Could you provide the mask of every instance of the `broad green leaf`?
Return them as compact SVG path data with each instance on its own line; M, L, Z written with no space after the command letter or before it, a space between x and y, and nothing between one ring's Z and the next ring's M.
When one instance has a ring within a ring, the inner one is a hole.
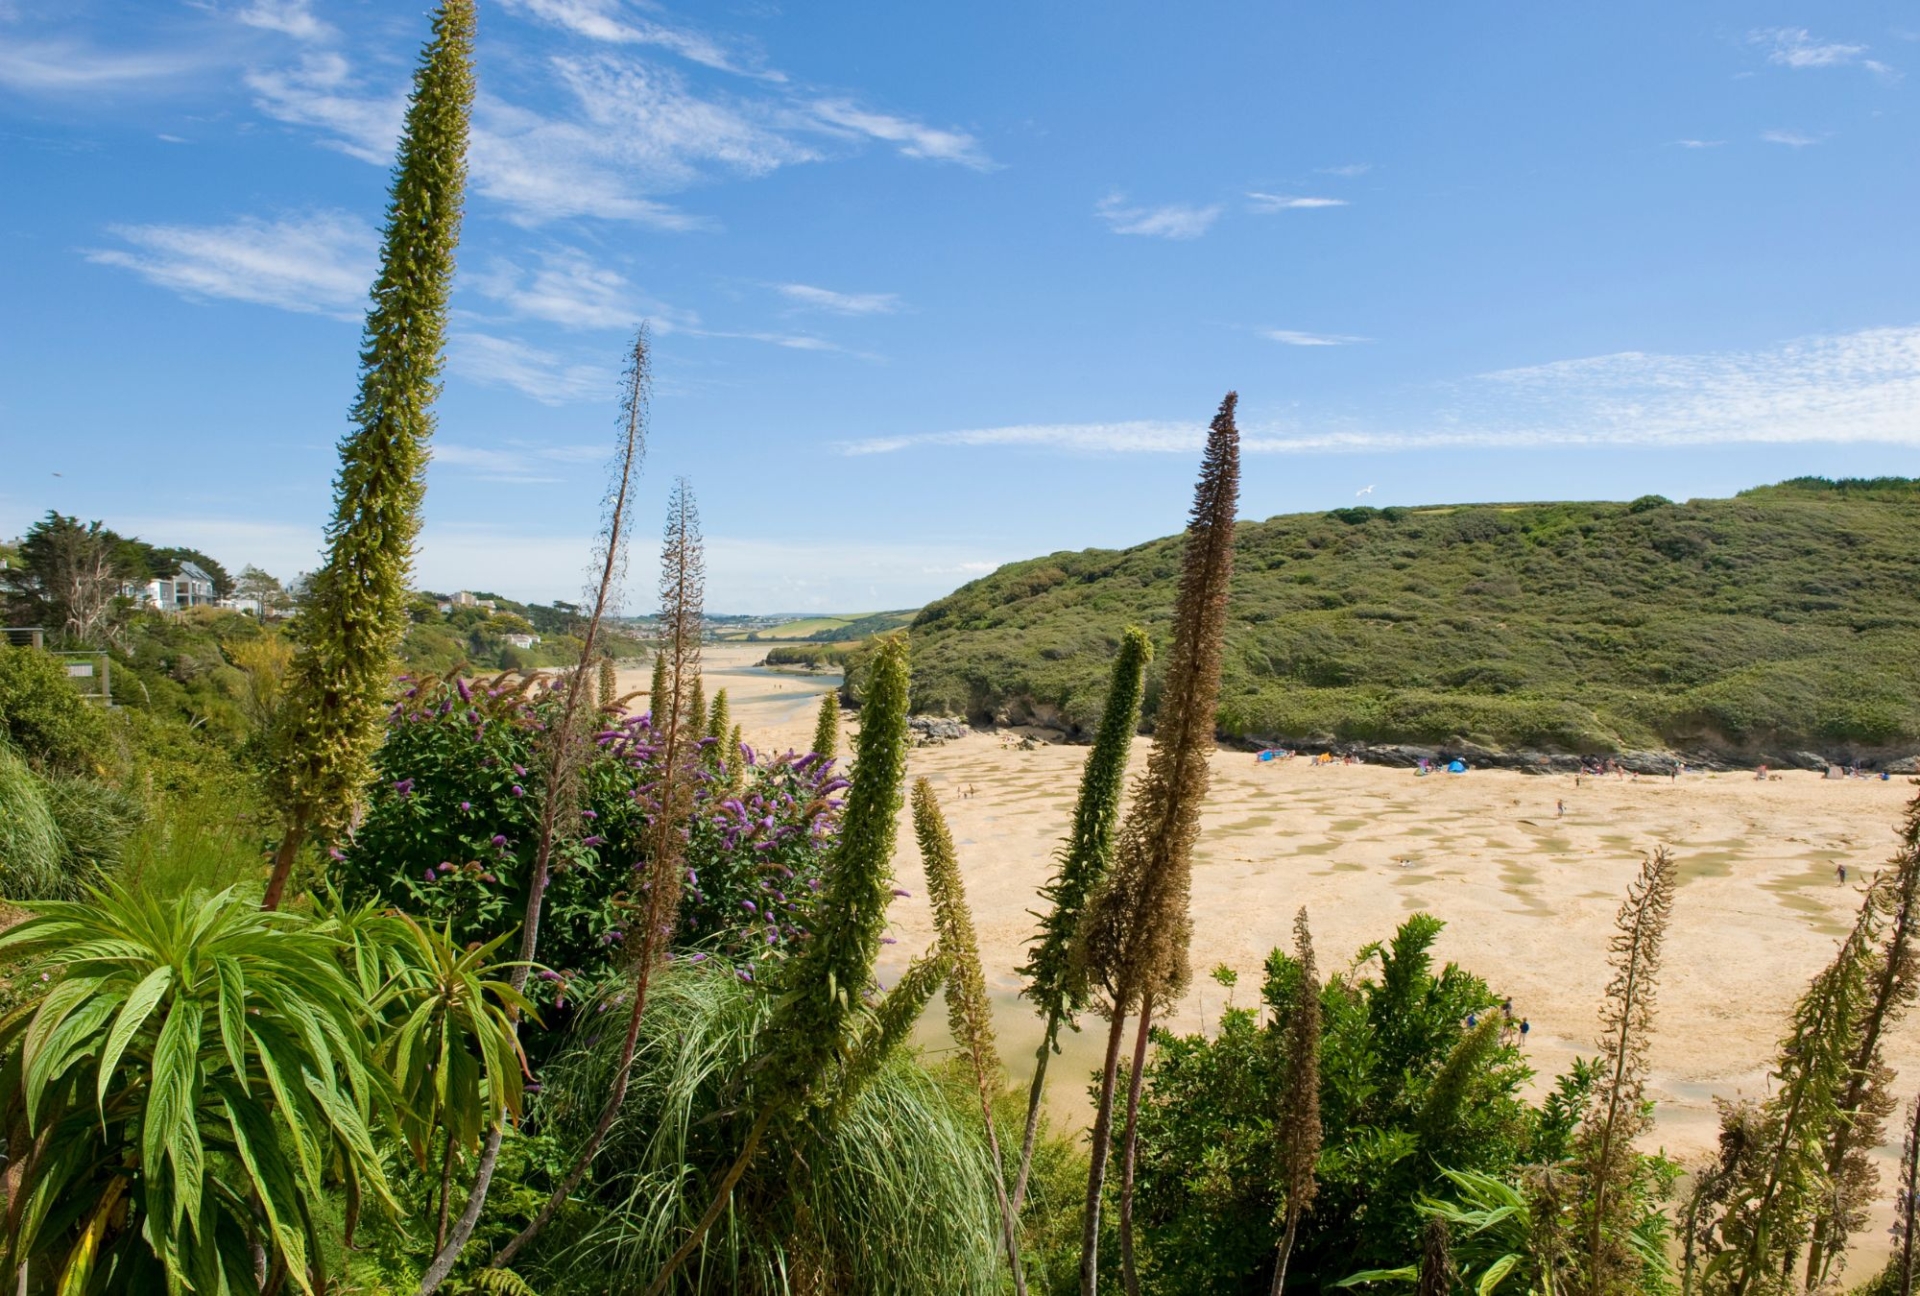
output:
M143 1026L172 983L174 969L164 964L153 969L128 995L110 1031L99 1063L96 1090L97 1102L104 1111L105 1096L124 1051L135 1035Z

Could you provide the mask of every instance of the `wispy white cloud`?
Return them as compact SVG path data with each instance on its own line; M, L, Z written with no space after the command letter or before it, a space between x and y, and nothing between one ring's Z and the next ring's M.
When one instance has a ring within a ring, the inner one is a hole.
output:
M666 203L663 197L721 178L754 178L784 167L823 161L872 140L890 144L905 156L989 170L994 165L973 135L862 107L851 98L795 90L782 75L746 65L716 41L630 13L611 0L513 0L514 8L597 42L602 49L554 55L538 66L562 92L552 104L538 109L486 92L476 101L469 152L473 191L506 207L510 218L527 225L581 216L638 223L673 232L707 228L710 222ZM324 143L382 166L390 161L404 114L405 86L369 89L338 52L311 52L292 65L247 74L257 107L273 119L322 131ZM693 62L755 78L739 92L693 86L678 69L604 48L612 44L666 47ZM294 0L274 0L276 15L297 6Z
M869 353L852 350L830 340L812 334L757 330L720 330L695 327L682 330L692 335L703 338L753 341L786 349L810 352L839 354L870 361L878 361L881 357Z
M516 339L468 330L454 333L450 339L448 365L453 372L480 385L516 390L543 404L555 405L594 400L612 400L616 393L617 375L603 366L571 360Z
M328 40L337 34L336 29L312 14L310 0L253 0L234 15L241 23L256 28L278 32L303 41Z
M331 136L321 142L361 160L384 166L391 162L404 119L406 98L403 88L384 93L370 92L355 78L348 60L339 53L306 54L289 67L247 73L245 83L254 93L256 107L270 117L291 124L317 128Z
M1804 339L1760 350L1687 355L1628 352L1493 372L1451 384L1428 411L1358 422L1346 418L1271 424L1245 423L1243 449L1248 453L1374 452L1411 449L1817 443L1882 443L1920 448L1920 325ZM840 451L850 455L886 453L927 446L1020 446L1086 453L1184 453L1199 449L1206 430L1201 423L1145 421L1031 425L875 436L843 443Z
M436 465L463 468L482 479L524 482L552 482L564 479L553 475L555 466L602 462L607 456L606 448L601 446L512 444L496 447L484 447L441 441L433 446L432 459Z
M93 93L154 89L182 82L207 66L207 57L200 52L157 50L135 51L105 51L71 40L34 41L11 38L0 42L0 86L22 93L56 94Z
M801 306L846 315L894 314L900 307L900 299L896 293L844 293L800 283L785 283L774 285L777 292Z
M1355 178L1369 172L1373 167L1368 163L1353 163L1317 169L1318 173L1345 178Z
M1761 132L1760 137L1763 141L1793 148L1802 148L1819 144L1825 140L1825 135L1816 135L1793 129L1771 129Z
M539 319L571 329L629 329L646 319L662 334L697 322L697 317L648 298L615 269L599 264L579 248L559 247L537 253L537 263L531 270L507 259L497 259L468 281L480 294L503 305L514 317Z
M1370 341L1368 338L1348 335L1318 333L1279 329L1260 329L1259 334L1266 339L1286 345L1300 347L1329 347L1350 345Z
M1825 42L1815 39L1808 29L1796 27L1777 27L1753 30L1748 38L1751 43L1766 48L1768 63L1796 69L1822 68L1848 65L1859 61L1869 48L1863 44Z
M1071 451L1136 453L1181 451L1199 445L1205 433L1205 425L1149 420L1137 420L1106 423L1074 424L1033 424L872 437L841 443L842 452L849 455L881 454L922 446L1011 446L1062 449Z
M1249 192L1246 196L1249 201L1249 210L1259 213L1271 213L1290 210L1301 210L1340 207L1349 205L1347 200L1329 197L1279 195L1260 192Z
M702 33L633 15L621 0L505 0L505 7L589 39L611 44L659 47L697 64L722 71L778 82L787 80L783 73L758 67L755 59L743 58L721 41Z
M227 225L114 225L109 230L131 248L88 249L83 254L94 263L126 269L191 299L222 298L350 319L364 303L376 266L376 232L358 217L339 211L321 211L269 221L248 216Z
M1203 207L1186 204L1170 204L1156 207L1131 205L1124 193L1114 192L1096 203L1095 211L1116 233L1179 240L1190 240L1204 235L1220 216L1222 209L1218 204Z
M835 132L847 132L894 144L902 155L917 159L953 163L979 171L994 170L995 165L975 136L962 131L932 127L908 117L864 109L843 98L821 98L806 104L803 111L812 117L814 128Z
M1683 138L1670 141L1671 146L1692 150L1706 149L1724 146L1725 140L1710 140L1690 138Z

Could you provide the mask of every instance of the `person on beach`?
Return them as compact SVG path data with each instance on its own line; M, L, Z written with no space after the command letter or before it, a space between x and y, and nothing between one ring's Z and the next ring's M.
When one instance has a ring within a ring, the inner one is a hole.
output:
M1530 1024L1529 1020L1523 1017L1520 1023L1519 1030L1523 1040L1530 1034Z
M1556 819L1564 817L1564 799L1556 799Z
M1843 862L1837 863L1837 876L1839 884L1845 885L1847 878L1847 865Z

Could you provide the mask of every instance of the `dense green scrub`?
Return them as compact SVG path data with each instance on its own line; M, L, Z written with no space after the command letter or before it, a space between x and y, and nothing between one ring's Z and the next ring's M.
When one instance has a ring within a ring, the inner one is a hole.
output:
M1811 478L1746 492L1735 499L1348 509L1240 523L1219 729L1227 737L1443 743L1601 752L1658 745L1757 754L1791 748L1913 749L1920 731L1920 481L1831 482ZM1122 551L1087 550L1014 563L926 607L912 624L916 710L1034 716L1083 732L1095 722L1109 662L1126 624L1143 624L1163 647L1180 551L1177 536ZM1157 706L1157 679L1149 681L1147 716Z

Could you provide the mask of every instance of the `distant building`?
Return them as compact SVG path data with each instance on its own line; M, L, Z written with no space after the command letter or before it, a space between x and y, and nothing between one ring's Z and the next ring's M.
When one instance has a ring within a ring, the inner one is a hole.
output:
M478 608L490 612L496 609L495 601L491 599L478 599L470 591L459 591L453 595L449 604L442 605L442 611L449 611L454 607Z
M508 644L520 649L529 649L542 641L538 634L516 633L509 633L503 636Z
M213 578L192 561L182 561L176 573L169 577L157 577L143 584L123 586L123 594L145 605L165 611L177 611L186 608L217 605Z

